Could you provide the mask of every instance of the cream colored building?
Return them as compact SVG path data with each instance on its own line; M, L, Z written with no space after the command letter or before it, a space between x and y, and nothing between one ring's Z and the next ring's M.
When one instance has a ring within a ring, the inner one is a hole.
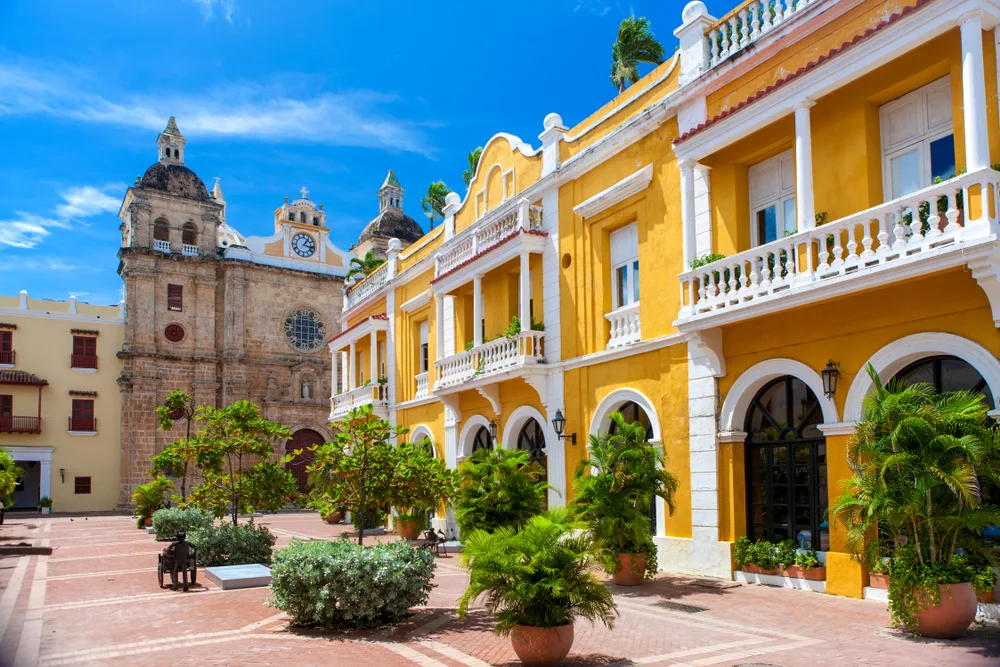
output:
M53 512L114 510L119 501L120 429L121 400L117 381L123 366L117 355L123 344L124 322L120 306L97 306L79 302L73 296L67 301L32 299L25 290L15 297L0 296L0 446L7 450L24 470L24 480L15 492L15 508L36 508L40 497L51 497Z

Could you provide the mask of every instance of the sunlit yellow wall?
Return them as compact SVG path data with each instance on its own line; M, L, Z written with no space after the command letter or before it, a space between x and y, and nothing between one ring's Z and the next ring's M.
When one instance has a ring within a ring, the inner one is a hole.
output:
M50 481L54 512L113 510L118 502L120 458L120 395L117 382L122 366L116 355L121 349L124 338L124 324L111 321L119 316L119 308L78 303L76 320L68 319L68 302L28 299L29 314L36 315L51 313L51 317L29 317L17 311L17 297L0 297L0 322L18 325L13 334L16 365L13 370L25 371L48 381L49 385L42 389L42 425L40 434L0 434L0 446L53 447ZM72 413L72 398L92 398L70 396L70 390L96 391L98 396L93 398L98 431L97 436L71 436L68 432L68 420ZM98 370L93 373L72 371L70 365L73 337L71 329L98 330L97 342ZM39 390L35 387L0 385L0 394L13 394L14 414L18 416L37 416ZM90 476L92 484L92 494L75 494L75 476ZM65 483L61 480L59 469L65 469Z
M545 410L535 390L520 378L499 382L499 394L502 407L502 414L497 417L498 426L497 431L497 439L501 439L512 412L522 406L531 406L545 416ZM460 394L460 407L463 423L475 415L480 415L489 420L494 418L493 410L488 401L475 391L465 391ZM507 443L501 442L504 447L516 447L516 442ZM461 449L464 443L459 443L459 454Z
M925 332L948 332L971 340L1000 356L1000 336L994 324L986 296L967 271L957 269L850 296L728 326L723 329L723 347L726 358L727 375L718 381L722 401L739 376L756 363L773 358L788 358L804 363L819 373L830 359L839 362L841 374L835 399L839 417L843 418L845 400L849 387L868 359L884 346L910 334ZM723 482L720 488L720 539L731 541L746 532L743 444L720 444L720 466ZM839 481L849 475L846 463L847 437L827 439L828 485L832 499L838 492ZM844 551L843 533L834 526L831 535L831 552ZM835 575L856 583L858 578L845 571Z
M351 309L346 326L352 327L374 315L379 315L386 312L386 304L385 297L382 296L361 308L357 310Z
M398 425L405 427L411 432L419 425L425 426L432 432L432 439L435 449L435 456L441 459L445 458L444 431L444 418L443 405L437 401L396 412ZM403 441L410 442L410 433L402 437Z
M469 190L455 219L455 229L456 233L470 226L486 212L495 208L502 202L501 172L514 168L513 188L507 187L507 199L511 198L539 179L541 172L541 153L531 157L527 157L513 147L506 138L498 136L492 139L484 148L479 164L476 177L470 182ZM485 208L481 202L477 211L477 200L479 193L486 190Z
M584 444L597 407L602 400L616 389L631 388L643 393L654 404L661 427L664 452L667 458L667 469L676 476L679 482L679 490L676 496L677 509L672 516L668 516L665 524L666 536L691 538L691 507L687 396L688 371L687 366L687 347L684 343L627 358L619 361L570 370L565 373L566 431L578 433L578 447L567 446L567 479L571 480L578 460L585 452Z
M396 401L401 402L413 399L416 391L415 377L420 371L419 342L419 323L426 320L428 324L428 363L429 383L433 383L436 339L435 304L433 299L420 308L409 313L404 312L400 306L429 289L432 271L426 271L422 275L416 276L396 288L394 296L396 306L395 319L395 371ZM399 424L410 426L399 418Z
M400 255L399 262L398 273L400 274L414 267L418 262L434 253L440 246L442 242L444 229L439 220L438 227L424 235L421 239L409 247ZM409 281L409 275L405 278Z

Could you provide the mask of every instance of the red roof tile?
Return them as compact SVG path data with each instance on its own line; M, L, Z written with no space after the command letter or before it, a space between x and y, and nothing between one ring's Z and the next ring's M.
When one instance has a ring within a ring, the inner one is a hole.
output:
M11 385L48 386L47 380L41 379L34 375L24 371L10 370L0 371L0 385Z
M341 337L345 334L360 326L361 326L370 320L388 320L388 315L385 313L378 313L370 316L342 331L329 339L326 344L328 344Z

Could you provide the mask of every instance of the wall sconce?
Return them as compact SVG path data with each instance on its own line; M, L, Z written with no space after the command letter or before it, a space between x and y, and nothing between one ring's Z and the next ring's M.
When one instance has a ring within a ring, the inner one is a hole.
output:
M496 447L497 441L497 434L498 424L495 418L490 421L488 426L491 442L495 448Z
M65 468L60 468L59 471L61 478L62 483L65 483Z
M557 410L551 422L556 435L562 440L570 440L573 445L576 446L576 432L568 435L563 435L565 428L566 420L561 411L562 410Z
M836 392L839 376L839 363L830 360L822 372L822 379L824 392L827 398L832 398Z

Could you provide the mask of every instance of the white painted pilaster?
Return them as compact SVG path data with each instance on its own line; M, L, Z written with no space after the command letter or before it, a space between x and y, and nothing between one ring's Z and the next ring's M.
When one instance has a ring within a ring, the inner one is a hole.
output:
M690 263L695 257L695 216L694 161L690 160L681 160L678 164L680 169L681 193L682 241L684 267L685 271L690 267Z
M560 165L560 158L559 154L561 141L569 129L563 125L561 115L554 113L550 113L544 118L543 125L544 131L538 136L542 143L542 149L543 159L541 176L545 176L559 169Z
M530 290L531 286L530 265L530 254L523 251L520 256L519 291L519 316L521 327L521 331L526 331L530 330Z
M456 297L451 295L444 295L444 356L450 356L456 354L455 319L455 303Z
M386 375L389 380L387 388L387 397L390 407L396 404L396 385L398 379L395 370L395 322L394 291L390 290L386 296L386 311L388 315L388 323L386 337ZM395 411L393 411L391 421L395 426Z
M357 366L356 345L355 341L351 341L349 345L349 357L348 362L349 366L348 375L348 390L352 390L356 388L357 379L356 364Z
M797 225L798 231L813 229L815 225L815 213L813 179L813 165L811 145L811 132L810 109L816 104L812 100L806 99L797 103L794 108L795 128L795 158L796 180Z
M52 465L50 457L48 460L42 459L40 462L40 497L52 498L51 485Z
M714 252L714 244L712 224L710 168L704 165L698 164L695 167L694 179L695 199L695 244L694 257L701 257Z
M482 281L482 276L478 275L474 277L473 295L474 309L473 335L474 339L474 346L477 347L483 344L482 322L483 318L483 304Z
M709 54L707 50L704 35L707 29L716 22L716 18L709 15L705 4L701 2L691 2L686 5L682 14L682 25L674 30L674 35L678 38L679 44L680 70L679 82L681 86L696 78L709 69Z
M982 30L982 12L977 10L962 17L959 22L960 26L962 53L962 83L966 164L969 171L985 168L990 166L986 111L986 101Z
M378 379L378 358L377 331L374 327L370 333L370 373L369 380L374 384Z
M546 362L551 363L561 359L560 268L560 257L558 215L558 190L553 189L542 195L542 230L547 233L545 248L542 255L542 290L543 294L542 315L545 328L544 345Z

